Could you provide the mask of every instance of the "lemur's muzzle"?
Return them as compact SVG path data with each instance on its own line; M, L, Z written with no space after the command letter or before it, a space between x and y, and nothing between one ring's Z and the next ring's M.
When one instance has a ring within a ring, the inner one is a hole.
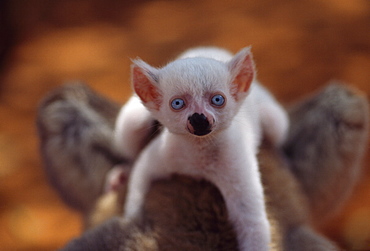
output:
M206 135L211 132L212 125L209 121L207 117L202 113L203 114L194 113L194 114L188 117L188 121L187 125L189 132L193 134L198 136L202 136Z

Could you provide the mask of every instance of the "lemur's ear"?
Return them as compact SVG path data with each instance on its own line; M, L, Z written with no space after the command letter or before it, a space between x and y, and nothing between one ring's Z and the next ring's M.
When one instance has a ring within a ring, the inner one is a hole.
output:
M230 72L232 81L231 82L231 93L234 97L237 100L242 97L247 95L248 91L255 76L255 67L251 51L251 47L246 47L240 51L230 60L228 64L228 68Z
M161 92L158 87L158 69L152 67L143 61L141 60L134 60L131 68L132 84L133 88L136 93L140 98L145 106L150 109L154 109L158 110L162 102L162 96Z

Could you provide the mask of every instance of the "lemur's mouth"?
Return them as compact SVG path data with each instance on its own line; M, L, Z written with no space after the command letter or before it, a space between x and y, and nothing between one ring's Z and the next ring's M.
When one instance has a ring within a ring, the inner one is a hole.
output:
M188 120L187 127L190 133L191 133L198 136L204 136L208 134L212 131L212 124L214 123L210 123L208 119L204 114L194 113L194 114L188 117Z

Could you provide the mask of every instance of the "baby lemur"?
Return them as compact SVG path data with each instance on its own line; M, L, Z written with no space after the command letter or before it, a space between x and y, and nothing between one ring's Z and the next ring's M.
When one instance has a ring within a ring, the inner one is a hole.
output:
M275 145L279 145L284 141L288 126L288 119L286 113L268 92L255 81L256 72L250 48L244 48L234 56L224 50L216 48L198 48L187 51L174 61L159 69L153 67L140 60L135 60L132 67L132 85L136 95L121 109L116 125L116 143L126 157L134 159L138 156L131 174L124 212L124 219L131 220L138 216L152 181L173 174L183 174L208 180L217 186L224 198L230 219L236 231L240 250L269 250L270 232L265 209L264 196L256 156L263 132ZM153 119L158 120L163 126L163 131L138 155L141 134L150 127Z

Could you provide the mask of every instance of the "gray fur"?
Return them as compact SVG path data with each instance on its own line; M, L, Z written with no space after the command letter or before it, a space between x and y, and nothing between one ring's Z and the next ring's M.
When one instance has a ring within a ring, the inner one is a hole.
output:
M284 147L285 152L291 162L291 170L301 184L310 202L311 213L316 225L320 225L337 212L351 193L361 171L361 163L368 138L369 126L369 109L366 97L358 94L359 92L334 82L318 94L294 106L289 113L292 124L288 138Z
M67 204L85 213L91 209L102 191L103 179L110 166L119 162L123 162L123 159L114 150L111 145L112 140L114 119L120 107L112 102L107 100L93 92L83 84L76 83L65 86L50 93L41 103L38 111L37 124L40 137L40 143L42 156L45 164L45 170L51 183L56 189Z

